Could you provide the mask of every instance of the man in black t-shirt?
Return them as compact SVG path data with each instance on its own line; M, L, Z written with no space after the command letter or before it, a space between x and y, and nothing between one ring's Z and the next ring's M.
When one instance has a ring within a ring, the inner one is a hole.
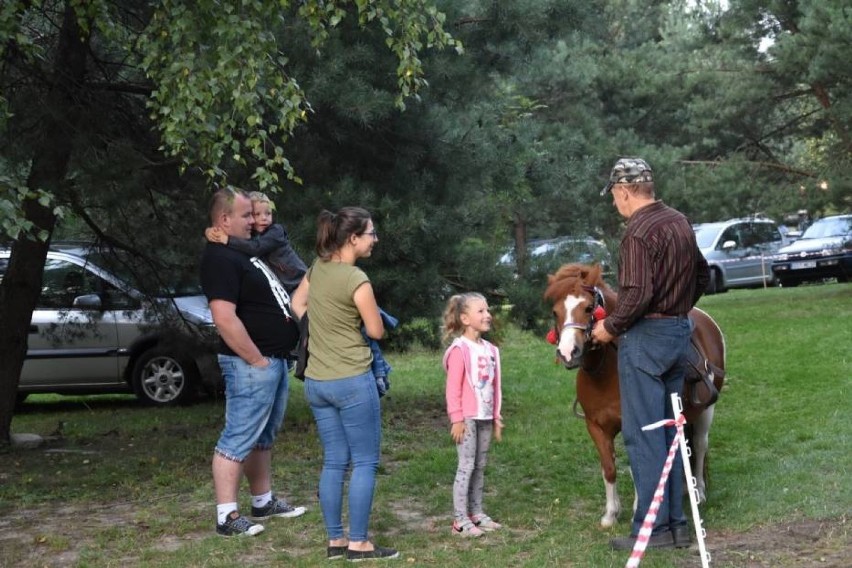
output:
M217 506L217 533L224 536L258 534L264 530L263 525L254 523L239 513L237 499L241 476L246 475L252 496L252 518L256 520L274 517L297 517L305 512L305 507L293 507L272 493L271 474L271 447L285 416L288 394L288 368L286 358L297 342L298 330L285 305L276 298L264 270L246 255L220 244L207 242L201 261L201 283L221 340L218 358L224 379L226 396L225 425L214 450L212 467ZM251 201L244 192L230 188L216 191L211 200L210 211L211 223L230 236L248 239L253 223Z

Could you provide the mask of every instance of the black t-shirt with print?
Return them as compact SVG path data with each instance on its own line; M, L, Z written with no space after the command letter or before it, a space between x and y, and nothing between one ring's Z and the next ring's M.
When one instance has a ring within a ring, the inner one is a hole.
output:
M286 318L272 292L266 276L250 262L250 257L242 253L217 243L207 243L202 256L200 274L202 288L208 300L223 300L236 305L236 314L242 322L251 338L263 355L281 357L290 353L295 346L298 338L298 330L294 320ZM237 355L221 340L219 352L228 355Z

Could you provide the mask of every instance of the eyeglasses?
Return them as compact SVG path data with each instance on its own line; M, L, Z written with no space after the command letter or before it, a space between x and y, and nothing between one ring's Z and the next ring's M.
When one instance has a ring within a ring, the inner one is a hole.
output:
M367 232L363 233L363 235L366 235L371 237L375 240L378 240L378 235L377 231L373 230L375 231Z

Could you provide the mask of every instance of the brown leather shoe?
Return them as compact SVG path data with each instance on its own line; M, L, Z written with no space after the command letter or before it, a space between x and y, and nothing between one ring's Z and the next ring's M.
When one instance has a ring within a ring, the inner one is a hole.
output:
M646 549L657 549L674 548L674 543L672 533L670 530L656 534L652 534L649 539ZM610 542L611 548L615 550L633 550L637 537L635 536L614 538Z
M692 543L691 532L688 525L680 525L672 528L671 531L673 538L673 543L675 548L688 548Z

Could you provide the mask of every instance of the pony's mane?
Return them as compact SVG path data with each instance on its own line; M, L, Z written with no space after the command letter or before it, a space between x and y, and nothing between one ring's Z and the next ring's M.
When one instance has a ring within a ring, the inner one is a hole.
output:
M548 275L548 285L544 293L544 298L553 302L564 298L568 295L579 295L581 286L590 286L607 287L601 277L601 265L567 264L561 267L554 275Z

